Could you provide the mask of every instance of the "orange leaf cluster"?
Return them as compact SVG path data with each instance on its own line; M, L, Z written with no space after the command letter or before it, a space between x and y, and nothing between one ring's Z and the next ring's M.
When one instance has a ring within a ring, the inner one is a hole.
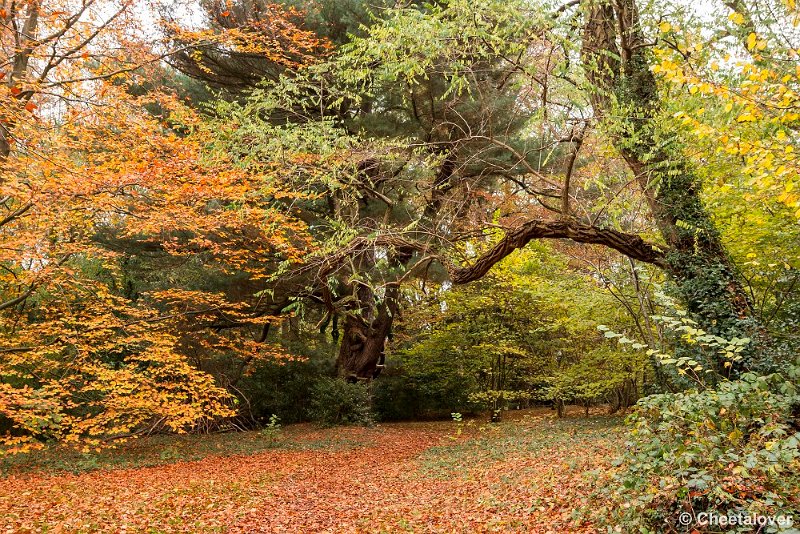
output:
M179 432L195 429L209 420L232 415L230 396L207 375L188 363L179 331L191 317L224 318L243 325L253 321L242 303L218 295L174 290L130 300L121 295L127 246L164 251L174 258L192 260L225 275L235 273L255 281L266 276L265 265L300 259L311 244L303 224L276 208L273 198L282 195L267 176L249 174L235 167L222 155L207 158L202 151L213 133L205 129L199 117L168 94L133 98L126 83L108 80L92 84L87 105L73 107L68 114L15 122L13 151L2 162L0 185L0 414L14 429L0 440L0 453L22 452L53 439L93 447L147 428L166 428ZM227 336L212 333L203 338L208 348L247 358L280 356L274 349L259 347L236 334ZM159 115L148 114L146 108L158 107Z

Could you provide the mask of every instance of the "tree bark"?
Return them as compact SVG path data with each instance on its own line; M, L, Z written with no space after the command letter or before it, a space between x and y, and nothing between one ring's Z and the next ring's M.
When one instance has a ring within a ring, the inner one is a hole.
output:
M10 133L6 126L0 124L0 165L6 162L11 152ZM0 183L2 183L2 177L0 177Z
M665 258L681 297L705 330L723 337L755 335L756 327L748 298L710 216L700 198L701 182L678 147L671 147L670 135L658 130L657 118L661 110L656 81L650 69L649 49L642 36L635 0L584 0L587 5L581 54L586 76L593 86L592 103L598 118L615 122L616 139L620 152L635 176L661 234L671 250ZM749 366L758 366L751 352Z
M349 381L370 380L378 377L384 366L386 341L390 334L394 318L398 311L397 297L398 293L397 285L389 285L382 300L377 299L371 287L360 286L358 292L358 308L348 310L344 324L344 329L336 365L337 375Z
M480 279L497 263L517 249L521 248L534 239L551 238L565 238L576 242L602 245L618 251L636 260L656 265L665 268L669 267L665 254L658 246L646 242L638 235L628 234L611 229L600 228L565 219L548 221L535 219L527 222L508 233L489 251L468 267L450 269L450 277L453 283L461 284Z

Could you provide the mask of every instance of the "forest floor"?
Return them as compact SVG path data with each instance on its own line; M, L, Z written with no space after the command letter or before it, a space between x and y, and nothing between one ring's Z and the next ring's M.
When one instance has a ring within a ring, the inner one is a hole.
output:
M289 425L273 436L254 432L191 436L158 436L134 440L114 450L86 454L53 450L5 460L0 467L0 533L43 532L240 532L593 532L592 510L597 504L592 495L603 484L612 461L625 442L621 418L596 414L585 417L576 410L560 421L547 409L508 412L505 423L485 424L478 421L381 424L371 428L349 427L322 429L309 425Z

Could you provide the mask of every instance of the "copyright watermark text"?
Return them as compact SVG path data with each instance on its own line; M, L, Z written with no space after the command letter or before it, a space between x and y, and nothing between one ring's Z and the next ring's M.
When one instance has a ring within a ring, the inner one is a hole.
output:
M702 512L695 515L688 512L684 512L679 515L678 520L681 525L686 526L694 525L703 526L745 526L766 527L770 526L774 527L785 528L792 527L794 523L792 516L784 515L766 516L754 513L737 513L719 514L712 512Z

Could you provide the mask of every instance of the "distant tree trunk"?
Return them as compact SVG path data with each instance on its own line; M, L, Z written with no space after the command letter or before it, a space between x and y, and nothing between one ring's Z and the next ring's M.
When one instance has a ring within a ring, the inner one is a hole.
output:
M702 329L727 338L755 334L755 322L746 293L716 229L700 198L701 181L679 149L658 130L656 119L660 111L656 81L650 69L649 49L642 36L635 0L584 0L588 5L583 35L582 57L587 76L594 87L592 102L596 113L600 118L614 116L616 139L620 152L633 172L661 234L672 251L667 257L668 268L684 301L692 313L700 319ZM724 375L730 371L719 361L714 363ZM746 364L755 365L756 361L751 360Z
M336 364L337 375L350 381L375 379L383 369L385 358L385 346L398 310L397 296L398 288L393 285L387 288L383 299L379 301L370 287L362 286L358 289L359 307L349 310L344 323L342 340Z
M612 397L609 404L609 414L612 415L618 412L622 406L622 398L621 393L619 388L613 389Z
M10 133L6 127L7 126L0 125L0 164L4 163L10 155L11 151L11 146L9 141ZM0 178L0 183L2 180Z

